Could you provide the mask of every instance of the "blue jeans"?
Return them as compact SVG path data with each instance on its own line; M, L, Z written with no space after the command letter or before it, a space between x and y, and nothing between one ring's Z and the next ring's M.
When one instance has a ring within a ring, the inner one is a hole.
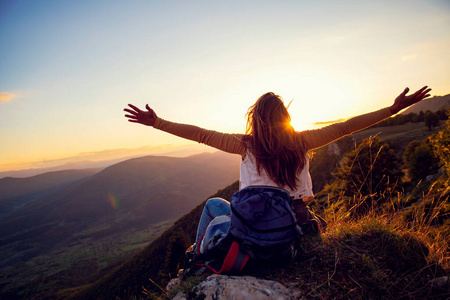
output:
M203 210L199 223L197 231L196 239L195 243L198 244L198 243L205 232L211 220L218 216L230 214L231 213L230 204L229 202L221 198L212 198L207 201Z

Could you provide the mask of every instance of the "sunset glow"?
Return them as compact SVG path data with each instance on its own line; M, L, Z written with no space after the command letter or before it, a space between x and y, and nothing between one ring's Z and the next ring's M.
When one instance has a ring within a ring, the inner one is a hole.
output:
M211 150L156 130L126 121L123 110L129 102L143 108L147 102L161 118L182 123L187 123L219 131L243 133L245 129L245 113L261 94L272 91L282 96L286 104L293 100L289 108L294 128L300 130L317 127L322 122L343 119L390 105L395 97L407 86L414 90L428 84L433 89L432 95L450 94L450 2L441 0L421 1L329 1L325 2L301 1L230 1L222 2L200 1L113 1L103 2L81 1L29 1L2 1L0 5L0 158L0 172L36 167L40 168L87 159L93 161L120 157L117 151L126 149L139 155L169 152L195 146L198 152ZM138 154L135 149L150 147ZM108 157L104 151L117 153Z

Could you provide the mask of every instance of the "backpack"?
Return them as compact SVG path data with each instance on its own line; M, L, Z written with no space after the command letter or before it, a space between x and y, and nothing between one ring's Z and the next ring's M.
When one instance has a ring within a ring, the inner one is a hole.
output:
M188 262L197 266L206 266L214 272L219 274L228 273L240 273L245 269L250 272L263 273L269 273L274 267L288 263L296 256L299 239L302 234L302 230L297 224L291 197L287 191L281 188L266 186L249 186L233 194L231 201L231 214L214 218L208 226L203 236L194 250L187 252Z
M297 219L297 223L301 228L303 233L308 236L315 235L319 235L325 232L327 227L327 223L324 219L317 215L313 213L302 199L293 200L293 204L296 214Z

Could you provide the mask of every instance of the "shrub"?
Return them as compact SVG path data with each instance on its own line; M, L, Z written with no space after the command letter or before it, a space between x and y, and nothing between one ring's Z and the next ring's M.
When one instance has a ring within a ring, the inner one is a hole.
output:
M439 117L436 113L429 111L427 111L424 118L426 126L427 126L430 131L434 129L434 127L438 126L439 124Z
M413 140L408 145L405 150L403 154L403 161L405 166L408 170L408 174L411 180L415 182L422 179L425 179L427 176L436 172L439 166L439 159L436 157L428 140L421 141Z
M398 160L393 151L388 144L375 137L363 140L355 149L347 154L338 170L333 176L333 182L331 185L331 191L334 197L343 197L345 207L358 215L363 214L376 203L378 206L386 201L398 188L397 184L403 174L401 170ZM357 207L357 211L353 208Z
M450 175L450 120L447 120L444 126L444 129L439 132L431 137L430 136L430 141L433 146L433 150L437 157L439 157L441 164L442 164L447 175Z

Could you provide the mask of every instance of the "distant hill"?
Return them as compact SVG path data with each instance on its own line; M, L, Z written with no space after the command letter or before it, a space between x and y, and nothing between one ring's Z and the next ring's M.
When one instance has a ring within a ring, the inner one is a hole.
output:
M112 299L125 297L128 295L140 295L143 286L149 286L149 278L156 282L169 278L169 273L174 271L187 246L194 240L197 226L204 204L203 202L181 218L169 229L157 239L121 266L97 282L82 288L78 292L73 295L71 299ZM240 183L236 182L231 185L219 191L215 194L209 197L219 197L230 200L233 193L237 191ZM169 249L168 245L174 244L174 240L179 247Z
M72 163L66 163L62 165L54 167L44 168L35 168L13 171L8 171L0 172L0 179L9 177L18 178L26 178L39 175L41 174L50 173L61 171L72 170L76 170L95 169L100 171L101 169L118 162L126 159L121 160L114 161L100 162L83 161Z
M435 112L439 110L444 109L450 108L450 94L443 96L437 96L423 100L420 102L407 109L400 114L404 114L414 113L418 114L421 111L425 112L429 110L430 111Z
M46 161L39 162L40 167L17 170L5 171L0 172L0 179L6 177L24 178L50 172L78 169L86 169L90 168L103 169L114 164L131 159L150 155L157 156L183 157L206 152L217 152L213 149L197 143L192 143L188 145L173 145L147 146L137 148L125 149L112 149L93 152L80 153L73 157L68 157L56 160Z
M95 241L100 239L105 243L116 240L120 236L129 236L154 224L178 218L204 200L211 192L236 180L239 176L239 156L220 152L195 155L182 158L150 156L128 160L109 167L98 173L86 177L79 176L79 180L64 181L62 173L44 174L34 177L19 179L5 178L0 183L5 182L4 189L8 195L2 196L0 203L13 203L20 195L24 200L20 203L28 203L0 222L0 271L9 266L26 262L37 256L47 257L62 247L76 247L84 240L83 246L94 245L98 251ZM52 183L67 183L61 188L55 189L51 192L40 193L46 187L52 187Z
M0 220L1 220L14 211L19 209L29 202L36 200L65 187L66 186L96 173L100 170L97 169L85 169L81 170L67 170L47 173L26 178L16 178L8 177L0 179Z
M76 182L50 195L39 196L39 189L34 193L21 194L39 198L24 207L8 218L0 223L0 239L31 229L52 224L50 227L58 226L62 238L68 234L76 232L88 226L111 220L118 222L117 227L127 222L133 222L137 224L148 224L155 223L168 219L178 217L199 203L211 190L215 190L238 178L239 158L222 152L212 154L202 154L181 158L151 156L133 159L113 165L81 182ZM43 175L19 180L4 178L3 182L7 185L10 181L23 184L16 184L16 190L12 184L8 193L12 195L20 195L20 190L31 190L43 179L52 177L56 173ZM8 198L3 196L1 202L12 202L17 196Z

